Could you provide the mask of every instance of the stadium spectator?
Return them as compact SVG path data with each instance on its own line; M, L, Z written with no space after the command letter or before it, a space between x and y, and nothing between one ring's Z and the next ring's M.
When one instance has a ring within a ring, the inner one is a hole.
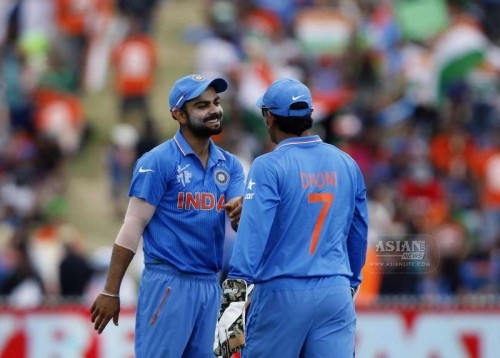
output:
M0 283L0 295L7 297L7 303L15 307L35 307L43 303L45 295L44 285L41 276L34 266L30 257L30 253L26 241L26 237L22 237L24 231L13 236L12 240L4 250L6 250L5 255L9 256L7 274Z
M80 232L75 232L74 228L66 226L63 230L64 252L59 263L59 270L58 274L60 283L60 294L63 298L76 300L82 302L84 298L85 293L93 275L94 271L87 253L83 237Z
M121 121L135 125L138 129L142 127L142 122L151 116L150 102L150 96L154 83L154 74L157 64L157 47L152 36L141 30L140 26L139 17L130 18L128 34L114 47L111 57L112 69L114 71L115 89L115 94L118 98L119 110Z

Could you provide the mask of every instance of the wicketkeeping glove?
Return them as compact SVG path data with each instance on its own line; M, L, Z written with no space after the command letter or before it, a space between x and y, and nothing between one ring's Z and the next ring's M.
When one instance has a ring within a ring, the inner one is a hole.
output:
M222 284L222 290L223 294L221 306L215 334L214 351L215 356L225 358L229 358L234 353L241 350L245 344L245 306L249 295L254 285L247 288L247 284L245 280L241 279L227 279Z

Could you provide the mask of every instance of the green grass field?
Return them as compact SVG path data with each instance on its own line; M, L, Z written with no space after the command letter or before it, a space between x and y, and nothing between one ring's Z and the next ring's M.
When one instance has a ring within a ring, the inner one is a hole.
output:
M103 161L104 151L109 142L109 130L118 120L115 100L109 83L105 90L95 93L86 93L83 99L87 117L93 134L81 154L68 160L66 166L67 194L69 205L67 220L80 230L85 237L88 249L92 250L99 246L112 244L118 231L121 221L114 214L109 198L109 186ZM179 77L193 71L193 45L184 43L182 37L186 27L203 24L203 0L163 0L156 13L154 34L159 50L159 64L156 76L155 89L151 101L153 116L161 138L169 138L177 128L176 122L171 119L168 109L168 93L175 80ZM109 74L108 83L113 78Z

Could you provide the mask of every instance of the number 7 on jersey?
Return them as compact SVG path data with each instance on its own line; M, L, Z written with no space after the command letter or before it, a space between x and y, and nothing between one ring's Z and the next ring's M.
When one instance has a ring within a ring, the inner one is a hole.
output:
M315 224L312 236L311 241L309 252L312 256L315 253L319 238L325 219L334 199L333 193L312 193L308 195L308 203L321 203L322 206Z

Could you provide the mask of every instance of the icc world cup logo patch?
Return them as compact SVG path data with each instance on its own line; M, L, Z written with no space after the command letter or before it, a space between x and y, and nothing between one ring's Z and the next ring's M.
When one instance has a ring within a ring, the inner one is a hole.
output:
M216 170L214 175L216 183L220 185L225 185L228 183L229 179L229 173L224 170L219 170L221 169L217 170Z

